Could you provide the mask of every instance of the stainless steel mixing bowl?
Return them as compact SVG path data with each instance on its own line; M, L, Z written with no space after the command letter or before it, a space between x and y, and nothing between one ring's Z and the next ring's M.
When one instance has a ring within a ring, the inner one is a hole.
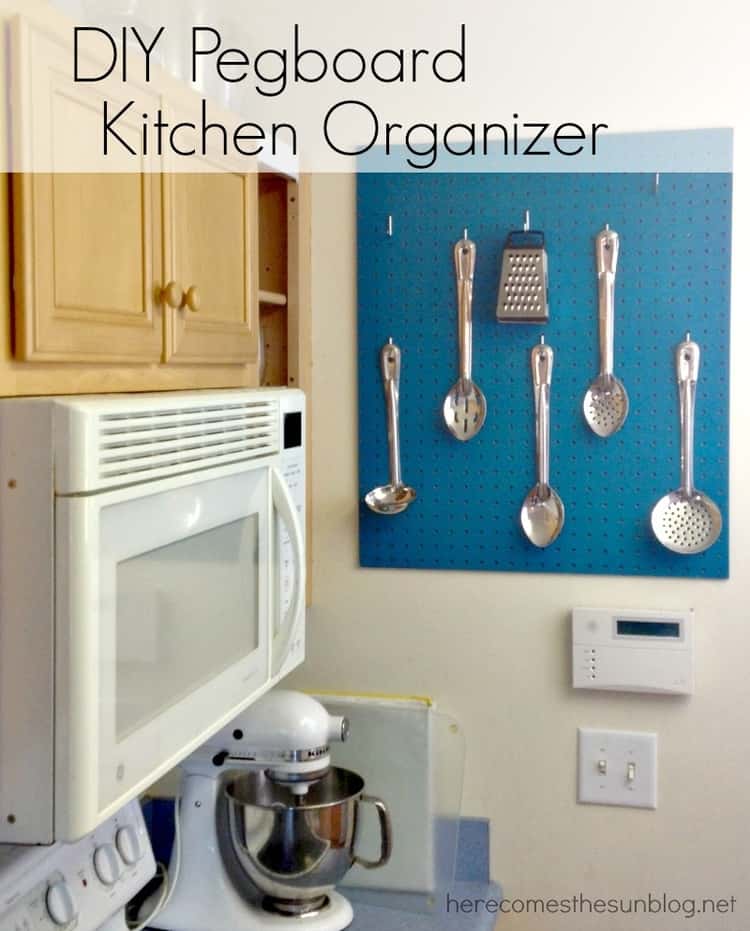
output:
M324 776L312 783L305 794L300 794L294 785L273 781L263 773L250 773L228 783L225 788L231 847L247 877L271 901L266 903L274 910L290 914L302 914L322 908L328 895L355 862L368 869L383 866L390 857L392 845L391 823L387 808L380 799L364 794L364 781L356 773L340 768L331 768ZM360 804L372 803L377 811L381 833L380 857L373 862L355 854L360 816Z

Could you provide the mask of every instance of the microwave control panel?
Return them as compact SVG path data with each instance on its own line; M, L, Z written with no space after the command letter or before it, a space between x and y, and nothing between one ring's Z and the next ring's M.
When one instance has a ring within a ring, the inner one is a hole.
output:
M282 411L284 446L281 456L281 464L280 471L286 483L298 513L304 536L305 520L305 454L303 440L304 434L303 411ZM280 600L281 616L285 615L289 608L291 601L295 572L294 556L291 539L283 522L279 521L279 552L281 571L280 575L281 585Z
M692 694L694 688L693 665L693 611L659 611L575 608L572 613L572 664L574 688L611 690L668 694Z
M139 803L134 800L89 835L74 843L56 843L50 846L0 845L0 931L50 931L62 928L74 928L78 931L95 931L124 906L155 874L156 868L148 835Z
M304 397L297 392L292 392L282 400L281 408L283 444L280 457L279 470L288 488L297 511L304 539L306 520L306 481ZM276 542L279 571L279 587L276 593L275 628L278 629L290 608L297 570L295 564L293 545L287 527L277 515L276 522ZM289 663L293 666L304 658L304 625L290 645Z

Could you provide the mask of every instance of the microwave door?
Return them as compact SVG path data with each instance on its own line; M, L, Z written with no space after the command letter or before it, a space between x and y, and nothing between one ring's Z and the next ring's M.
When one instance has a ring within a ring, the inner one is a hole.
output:
M273 587L276 595L271 636L271 675L275 678L289 671L302 660L305 599L305 563L303 531L297 509L285 479L276 467L271 472L271 487L274 516L278 515L288 535L294 567L286 565L285 548L279 540L275 548L274 568L277 575ZM291 578L291 592L287 601L284 582Z
M270 471L266 467L213 470L89 496L57 499L57 540L64 559L57 581L57 637L58 725L56 729L57 816L71 820L59 829L59 837L81 834L157 778L240 710L268 683L270 644L268 629L270 564Z

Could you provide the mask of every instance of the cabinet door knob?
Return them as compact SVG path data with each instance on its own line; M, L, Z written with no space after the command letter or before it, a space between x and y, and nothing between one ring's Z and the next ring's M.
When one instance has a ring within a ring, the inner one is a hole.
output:
M161 301L174 309L178 309L182 306L183 296L182 288L178 282L172 280L161 290Z
M192 312L198 312L201 305L201 300L198 288L192 284L184 294L183 302L183 306L185 306Z

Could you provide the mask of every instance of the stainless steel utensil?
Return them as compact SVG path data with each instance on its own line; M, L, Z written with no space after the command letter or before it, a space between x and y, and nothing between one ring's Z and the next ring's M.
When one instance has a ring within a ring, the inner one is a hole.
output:
M515 323L546 323L549 318L548 289L548 264L543 232L530 230L530 216L527 210L523 229L509 232L503 251L496 315L497 321Z
M536 432L537 482L523 501L520 517L522 529L531 543L540 548L548 546L556 540L564 526L565 512L563 502L549 483L550 461L550 402L551 380L554 358L553 348L545 344L543 336L540 343L531 350L531 368L533 380Z
M476 244L469 239L465 230L464 238L456 243L454 249L454 259L457 286L458 318L459 380L450 388L443 405L443 415L446 426L456 439L466 441L474 437L484 424L487 408L486 400L480 389L472 380L472 316L473 280L476 261Z
M722 516L718 507L706 494L694 488L694 422L695 398L700 362L700 347L687 333L684 341L677 346L675 360L680 402L681 450L681 487L662 497L653 509L651 516L652 529L658 541L666 548L676 553L687 555L703 552L716 542L722 530Z
M270 898L269 907L283 914L304 916L322 907L327 896L355 863L370 870L385 865L390 858L392 849L392 829L388 809L381 799L364 794L364 782L359 775L349 770L333 767L320 779L310 785L305 795L299 795L294 784L275 782L261 772L252 772L228 784L225 789L224 810L219 816L227 820L221 843L229 842L226 854L237 857L244 873L260 891ZM381 848L378 860L368 860L355 853L361 804L374 804L379 820L381 833Z
M401 476L399 428L399 395L401 360L401 351L390 337L388 343L383 346L380 353L381 369L386 405L390 479L389 484L377 487L368 493L364 500L368 507L375 513L389 515L401 513L416 497L416 490L403 484Z
M596 253L598 280L599 308L600 373L591 384L584 398L583 409L587 423L595 434L604 438L611 436L622 427L628 415L629 401L625 386L614 376L614 291L619 248L619 235L607 226L596 236Z

